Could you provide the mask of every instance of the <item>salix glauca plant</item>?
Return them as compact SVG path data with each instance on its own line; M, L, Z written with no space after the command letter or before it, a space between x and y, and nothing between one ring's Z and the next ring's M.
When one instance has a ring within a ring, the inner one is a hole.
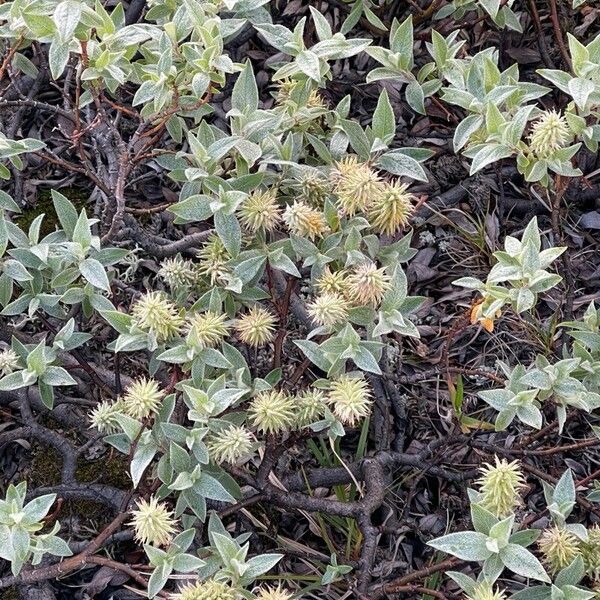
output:
M487 465L482 471L479 491L469 490L471 506L471 515L474 531L451 533L430 542L429 545L463 560L481 562L482 581L492 586L505 569L527 578L545 582L551 582L541 563L528 548L538 537L540 532L536 530L520 530L515 521L514 509L521 503L520 493L525 486L523 476L517 463L509 463L504 459L496 459L495 465Z
M410 17L400 24L396 19L392 24L389 37L390 49L370 45L365 51L383 66L371 70L367 78L368 82L389 79L398 81L407 84L405 92L407 102L413 110L421 114L425 114L424 100L435 93L442 84L438 79L429 77L435 69L435 65L429 63L421 68L415 77L413 71L415 66L413 49L414 43L412 18ZM454 56L461 45L456 45L453 49ZM448 60L450 56L443 57Z
M600 85L599 81L600 67L600 38L596 37L586 47L571 34L567 34L573 73L569 73L555 69L539 69L540 74L573 100L566 106L563 128L569 127L573 134L579 136L588 148L593 151L597 151L600 138L599 114L598 109L600 105Z
M583 323L573 322L562 324L573 329L572 336L580 340L573 344L573 356L553 363L543 356L538 356L534 364L529 367L518 365L513 369L503 363L499 364L507 378L504 388L479 392L479 396L499 413L495 422L496 430L502 430L509 426L515 417L530 426L538 429L542 427L543 417L540 409L544 402L550 402L555 406L561 432L565 423L568 406L590 412L600 406L600 396L595 375L598 369L597 360L593 353L597 350L593 333L597 327L595 306L591 305L586 312ZM487 331L493 331L495 320L500 317L505 306L509 305L517 314L526 313L536 305L538 294L549 290L561 281L561 277L546 270L557 257L563 252L565 248L548 248L542 251L540 234L535 219L526 228L521 241L511 237L505 239L505 251L493 253L497 262L492 268L485 283L472 277L456 280L456 285L478 290L482 297L476 300L471 311L471 323L479 322Z
M16 486L10 485L7 490L4 500L0 500L0 535L3 541L0 551L0 557L4 560L9 561L13 575L18 575L24 565L30 562L34 565L40 564L44 555L48 554L60 557L70 556L72 552L66 542L56 535L60 528L60 524L57 520L52 527L45 527L44 521L55 501L57 494L51 494L38 497L26 503L27 484L22 482Z
M572 143L578 136L590 146L596 130L570 108L564 116L552 110L542 110L529 103L548 93L550 89L535 83L520 81L518 67L515 63L502 73L498 67L498 54L491 48L466 58L456 58L463 44L456 41L458 31L445 38L435 31L427 48L434 61L421 67L416 76L412 73L414 66L412 21L408 19L401 24L394 22L390 35L390 48L370 47L365 50L383 66L372 71L368 77L373 80L388 79L406 83L406 98L412 109L425 115L424 100L441 90L441 99L463 109L466 115L456 128L454 134L454 152L464 149L464 155L472 159L471 175L491 164L508 157L515 157L520 171L531 182L540 182L547 187L550 183L549 173L570 177L582 175L580 171L571 165L571 160L582 144ZM484 7L502 27L508 18L515 30L520 28L519 22L507 3L487 2ZM450 5L442 11L474 9L476 5L473 1L466 5ZM565 79L566 73L542 70L543 76ZM571 46L578 43L571 35Z
M465 148L464 155L472 159L470 172L474 173L495 162L512 156L516 157L518 169L528 181L549 185L549 172L568 177L581 175L580 171L571 165L571 159L580 148L580 144L572 144L575 134L565 117L553 111L543 111L528 103L548 93L549 89L533 83L519 81L519 72L516 64L501 72L497 66L497 56L492 52L484 51L474 56L471 60L458 62L456 70L448 76L450 86L442 90L444 99L463 108L469 113L457 127L454 136L455 151Z
M477 290L481 296L474 305L471 314L471 323L480 322L488 331L492 331L494 322L501 314L505 306L509 305L518 314L529 311L535 306L539 294L548 291L561 281L562 277L546 270L565 251L565 247L553 247L542 250L541 235L535 218L528 224L520 240L508 235L504 243L504 251L494 252L495 262L485 282L471 277L462 278L455 281L455 285Z
M510 597L522 600L533 598L548 600L559 598L587 600L597 597L594 589L597 576L597 554L600 549L596 525L588 528L578 523L566 523L577 501L572 472L567 470L554 487L542 481L547 508L552 522L543 530L521 529L515 523L517 509L522 503L522 493L527 486L517 463L495 458L495 464L483 467L478 491L468 490L474 531L448 534L429 543L432 547L467 561L483 562L476 580L460 572L447 572L449 576L459 585L469 599L478 600L505 598L505 593L496 582L506 569L529 579L543 582L542 585L528 585Z
M502 430L509 426L515 417L530 426L539 429L543 426L543 418L540 409L544 404L554 405L559 424L559 431L562 431L566 421L568 407L574 407L589 413L600 406L600 397L597 382L588 378L589 371L594 369L594 364L584 362L578 357L565 359L552 363L545 357L540 355L529 369L519 364L512 370L506 365L500 364L508 379L504 388L478 392L479 397L499 412L496 421L496 430Z
M414 255L409 236L402 237L418 199L410 192L410 180L427 181L422 164L432 153L414 148L392 148L397 122L387 93L381 95L369 127L349 119L351 100L348 96L332 111L319 92L331 76L330 62L361 53L371 41L334 34L328 22L314 9L310 15L319 41L308 47L302 19L293 31L263 21L255 29L282 53L272 78L277 82L272 110L262 109L252 65L235 63L224 53L224 41L242 28L233 1L227 7L233 18L220 18L214 4L194 2L150 7L144 25L126 25L120 7L109 14L100 4L93 7L69 0L42 7L34 20L14 6L0 13L6 34L17 32L25 41L39 40L39 23L45 23L51 76L61 78L72 53L83 58L81 106L99 103L99 89L111 93L129 82L138 86L131 102L143 120L161 119L177 149L155 159L181 187L179 201L169 207L178 224L210 221L210 231L200 237L196 256L171 253L165 257L146 291L113 305L121 266L127 260L128 250L101 245L98 224L56 190L51 193L60 228L42 236L42 215L24 233L9 217L2 220L4 258L1 297L5 315L65 321L50 340L28 345L17 340L2 355L2 389L12 391L37 385L42 401L51 408L55 387L79 384L60 362L92 339L90 333L77 331L69 312L80 307L88 319L100 315L117 333L108 350L148 357L147 368L137 368L116 396L102 399L89 413L90 424L115 448L128 457L132 486L140 492L131 509L135 540L144 548L152 572L147 584L150 598L162 593L173 572L194 573L206 581L181 589L181 597L199 597L212 586L233 597L266 598L281 587L251 593L253 582L279 561L279 553L248 557L247 537L234 539L213 515L208 529L213 556L205 561L193 548L196 521L206 521L211 505L241 500L242 491L232 472L247 465L249 478L260 452L293 436L326 435L334 439L362 423L372 410L373 393L363 371L379 374L383 338L390 333L419 337L409 318L422 301L409 296L402 265ZM293 339L296 347L327 377L299 390L288 389L282 377L280 346L272 369L250 367L249 355L281 343L294 282L306 276L309 293L303 334ZM206 101L236 71L226 129L206 121ZM113 218L134 229L132 218L118 209ZM17 212L19 206L3 195L3 210ZM288 300L273 293L282 280ZM103 237L120 239L112 224ZM16 52L17 64L28 65L23 54ZM142 492L152 480L154 495ZM18 148L37 151L24 140ZM123 162L117 178L128 176ZM252 15L261 20L259 2Z

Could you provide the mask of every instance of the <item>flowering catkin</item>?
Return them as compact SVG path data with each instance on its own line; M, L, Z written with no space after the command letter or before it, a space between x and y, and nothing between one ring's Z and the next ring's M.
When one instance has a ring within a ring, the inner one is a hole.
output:
M328 402L332 407L332 411L342 424L346 425L353 426L365 417L369 415L372 403L370 390L368 384L364 379L354 378L347 375L343 375L336 381L332 382L328 396Z
M565 146L569 142L572 137L567 123L565 117L560 115L554 110L544 111L536 122L532 126L531 132L529 136L529 146L534 155L540 158L548 158L557 150Z
M377 268L375 263L368 262L357 266L348 278L349 290L349 297L358 305L368 305L376 307L380 304L386 292L390 287L391 278L385 272L385 268Z
M149 333L155 337L158 343L167 341L174 337L178 334L183 323L183 320L177 308L165 295L160 292L153 291L145 294L135 302L132 308L131 313L134 326L141 330Z
M235 328L242 342L254 347L262 346L273 340L276 322L276 318L267 310L258 306L254 306L244 315L243 315L236 321Z
M336 164L336 169L332 172L333 190L337 197L337 203L341 211L349 216L353 216L358 211L366 211L379 191L381 183L379 176L367 163L360 163L356 156L349 156L344 158Z
M495 456L495 465L485 464L480 471L482 475L478 481L481 497L480 504L499 518L507 517L515 507L521 503L520 492L526 485L517 461L509 462L505 459L499 459Z
M137 509L132 511L132 519L131 524L135 531L135 537L140 543L158 546L162 546L166 545L170 542L175 531L176 522L171 511L169 511L165 504L157 501L153 496L147 501L143 499L137 502Z
M249 409L250 420L259 432L276 434L281 433L291 428L295 419L296 411L294 403L288 395L282 391L270 390L258 393L252 400Z

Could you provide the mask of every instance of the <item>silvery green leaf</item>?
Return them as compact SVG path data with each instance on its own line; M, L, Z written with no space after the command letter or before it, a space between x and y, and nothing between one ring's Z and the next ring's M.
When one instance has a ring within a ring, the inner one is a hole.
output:
M102 264L97 260L92 258L88 258L79 263L79 270L83 277L90 283L96 287L106 291L110 291L110 286L106 272Z
M582 557L579 555L566 567L557 574L555 578L555 584L560 587L567 585L577 585L585 575L585 565Z
M46 352L45 340L43 340L28 354L26 359L28 370L38 375L42 374L46 369L49 362Z
M318 344L314 342L306 340L294 340L294 344L300 348L301 350L310 361L322 370L326 372L331 368L331 362L320 349Z
M77 385L76 381L64 368L55 366L48 366L41 377L41 381L51 386L58 386Z
M4 191L0 190L0 208L11 212L20 213L21 209L9 194ZM2 221L4 218L2 215Z
M74 228L73 233L73 242L80 244L83 249L85 250L89 248L92 242L92 237L90 223L86 215L85 210L82 209Z
M30 534L24 529L20 527L11 528L10 535L10 541L14 554L15 559L20 559L25 561L29 552L30 544Z
M508 124L504 131L502 139L509 144L517 146L522 137L525 128L535 106L525 106L518 111L514 117Z
M37 383L41 401L47 409L52 409L54 404L54 393L53 388L45 383L40 379L39 379Z
M132 101L132 106L138 106L144 104L148 102L156 96L160 88L160 86L155 82L151 80L145 80L140 86L137 90Z
M222 534L216 531L212 531L212 541L224 563L227 564L236 556L239 550L238 544L227 534Z
M470 577L460 572L452 571L446 571L445 574L458 584L463 591L470 596L472 596L476 593L477 585L476 581Z
M245 160L248 164L249 167L253 166L262 156L262 150L260 145L256 143L252 142L248 140L241 139L236 141L235 147L239 153Z
M533 405L525 405L516 407L516 414L519 419L524 423L536 429L541 429L543 422L543 416L539 408Z
M327 60L334 60L352 57L366 49L371 42L370 40L362 39L345 39L339 33L334 35L332 39L321 41L311 48L311 51L320 58Z
M426 114L424 105L425 93L421 84L417 81L410 81L407 86L405 92L407 102L414 111L420 114L424 115Z
M395 175L402 176L406 176L419 181L427 182L428 180L424 170L417 160L407 155L403 150L393 150L383 154L377 159L376 163L378 167Z
M530 546L533 543L538 539L541 533L541 530L533 529L524 530L518 531L512 534L509 539L510 543L518 544L524 547Z
M551 389L552 381L549 375L543 371L539 369L535 369L524 375L520 380L520 384L544 390Z
M329 23L325 17L318 11L314 7L309 5L309 9L312 17L319 40L326 40L332 38L333 34L331 27Z
M106 310L100 312L101 316L117 331L122 334L127 334L130 332L132 325L132 317L125 313L114 310Z
M501 4L500 0L479 0L479 3L493 19L497 16L500 9Z
M10 391L21 388L27 386L31 384L25 379L24 375L24 371L17 371L6 376L0 379L0 391Z
M568 85L568 90L577 105L581 110L585 110L588 99L590 95L595 89L595 85L592 80L576 77L569 80Z
M39 71L35 64L30 60L23 54L19 52L16 52L13 58L12 65L16 70L19 70L33 79L35 79L38 75Z
M380 68L375 68L367 73L366 82L369 83L380 80L390 79L397 80L404 83L409 83L413 80L411 74L399 69L382 67Z
M120 262L124 258L130 255L130 251L126 249L118 248L112 248L103 248L98 252L94 254L95 258L104 266L109 266Z
M54 40L51 44L49 50L48 59L52 76L55 80L59 78L63 72L68 61L70 51L68 42L62 42L58 40Z
M453 285L454 285L471 289L483 289L486 285L481 281L473 277L464 277L453 281Z
M525 246L530 245L539 252L541 248L541 240L540 233L537 221L537 217L533 217L527 226L523 234L522 239L522 244Z
M180 446L174 442L169 443L169 461L174 470L178 472L190 470L191 466L190 458L187 452Z
M498 518L489 511L472 499L471 504L471 518L475 531L489 536L490 534L490 530L499 522Z
M583 174L581 170L577 168L573 168L572 164L567 160L559 160L549 159L545 162L547 162L548 168L555 173L556 173L565 177L579 177ZM572 147L577 149L581 146L579 145ZM557 153L561 151L557 151L556 155Z
M288 45L292 42L293 36L292 32L288 29L280 25L274 25L267 23L262 23L260 24L254 24L254 28L259 32L269 44L281 52L289 54Z
M254 557L247 561L247 570L245 573L245 577L249 579L254 579L266 573L270 570L283 558L284 554L261 554L261 555Z
M366 348L359 346L354 354L352 358L355 363L360 369L373 373L377 374L381 374L381 370L376 359L371 352L369 352Z
M492 555L486 544L487 536L481 533L475 532L460 532L449 534L428 542L427 544L438 550L445 552L464 560L481 562Z
M470 175L473 175L487 166L502 159L510 156L513 154L513 150L509 147L502 144L492 143L488 143L480 146L478 151L471 157L473 159L470 170Z
M226 502L234 502L235 499L219 480L203 471L198 479L194 484L193 488L196 493L208 499Z
M272 267L276 269L284 272L294 277L299 278L302 276L293 262L281 249L277 249L279 250L270 254L269 255L269 263Z
M373 114L372 127L374 135L380 139L385 140L389 137L394 137L396 126L396 122L393 110L389 100L387 90L384 89L379 97L375 111Z
M508 407L500 410L496 418L495 423L495 431L503 431L511 424L515 417L517 412L517 408L508 406Z
M491 527L488 537L497 542L497 548L503 548L507 544L513 528L515 518L514 514L500 521Z
M131 444L126 435L121 433L104 436L103 440L115 448L123 454L128 454L131 446Z
M161 353L157 358L157 360L173 364L183 364L190 361L192 358L188 349L185 345L181 344Z
M476 132L483 124L483 117L479 115L469 115L457 125L454 133L453 144L454 152L458 153L467 143L472 134Z
M511 596L511 600L551 600L551 588L548 586L528 586L523 589L515 593Z
M536 298L534 294L530 290L526 288L521 288L518 292L516 303L516 310L517 314L530 310L534 306Z
M562 276L545 272L541 272L531 279L528 285L529 289L534 293L540 293L548 290L554 287L562 281Z
M9 259L4 262L3 266L3 270L5 274L9 276L12 280L23 282L27 281L31 281L33 277L18 260Z
M347 120L341 120L340 125L347 135L351 145L355 152L359 155L361 159L366 160L369 158L371 150L370 143L363 129L358 122Z
M560 589L564 594L565 600L590 600L597 597L597 595L595 591L582 588L578 586L567 585Z
M506 28L519 33L523 33L523 28L520 20L517 14L508 6L504 4L500 10L496 20L499 26L502 26L502 22Z
M136 439L141 429L141 424L136 420L126 415L120 413L116 415L116 420L118 421L119 425L131 443L135 439Z
M165 561L155 568L148 581L148 594L149 598L154 598L165 586L171 573L172 569L169 563Z
M553 247L544 250L539 254L540 268L545 269L561 255L566 251L566 247Z
M185 552L192 544L196 535L195 529L187 529L176 535L171 543L171 548L169 548L169 552L177 553L178 552Z
M486 107L485 120L487 135L495 135L499 134L501 129L503 129L506 122L504 117L495 103L489 102Z
M175 480L168 486L170 490L180 491L192 488L195 482L192 476L189 472L182 472L177 475Z
M239 139L237 136L232 136L215 141L207 147L207 153L211 159L211 160L218 161L228 154L231 149L237 146Z
M41 521L44 516L45 518L56 499L56 494L51 494L40 496L31 501L25 506L23 510L29 520L36 522Z
M14 557L14 553L10 539L11 529L6 525L0 523L0 558L13 563Z
M241 228L238 220L236 216L232 214L225 214L221 212L217 212L214 216L215 229L229 253L234 257L238 256L241 246Z
M513 572L521 576L545 582L551 581L538 559L529 551L520 545L509 543L505 548L501 549L500 556L504 565Z
M188 222L203 221L211 217L213 213L211 206L211 197L201 194L196 194L189 197L176 203L171 205L168 210L176 215L178 221L183 223Z
M258 91L251 63L248 59L233 88L231 102L233 108L245 114L249 111L254 111L258 109Z
M152 441L146 444L139 443L137 446L130 464L130 471L134 488L137 487L147 467L152 461L158 450L157 445Z
M151 565L160 565L168 559L168 555L165 551L145 543L144 550L149 560Z
M506 389L498 389L494 390L486 390L478 392L478 396L491 406L497 410L503 410L514 396L514 392Z
M61 225L69 239L72 237L78 218L77 211L73 205L65 196L54 190L51 190L53 204Z
M69 42L73 35L81 17L81 2L77 0L64 0L55 7L53 18L59 37L60 41L64 43Z
M390 48L395 52L406 58L403 66L408 69L412 69L413 44L414 44L412 15L410 15L400 24L395 18L390 32Z
M172 565L174 570L178 572L184 573L188 573L203 567L206 563L202 560L192 555L183 553L177 555L174 559Z
M560 506L569 505L573 507L576 499L575 486L571 470L567 469L561 477L554 488L552 500Z
M60 538L56 536L52 535L44 540L44 544L43 544L45 552L55 556L65 557L72 556L73 553L66 542Z

